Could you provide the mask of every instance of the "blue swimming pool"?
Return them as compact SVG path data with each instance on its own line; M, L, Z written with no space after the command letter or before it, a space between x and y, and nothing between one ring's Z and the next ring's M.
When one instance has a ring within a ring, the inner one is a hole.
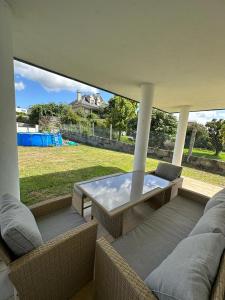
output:
M60 146L63 144L62 137L60 133L55 134L51 133L17 133L17 142L18 146L28 146L45 147Z

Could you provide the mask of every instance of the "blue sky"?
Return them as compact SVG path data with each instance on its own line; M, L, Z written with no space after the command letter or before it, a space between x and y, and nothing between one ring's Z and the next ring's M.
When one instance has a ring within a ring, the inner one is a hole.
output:
M85 94L91 94L99 92L105 101L108 101L113 95L110 93L105 92L84 84L66 78L20 62L18 61L14 61L14 73L16 97L16 106L19 106L23 108L27 108L32 105L39 103L39 104L52 102L59 103L69 103L76 99L76 93L78 89ZM196 121L200 123L204 124L214 118L219 119L225 119L225 110L217 110L213 111L206 111L196 112L190 113L189 121Z
M16 106L27 108L33 104L54 102L57 103L69 103L76 99L76 93L78 89L85 94L91 94L99 92L105 101L107 101L113 96L112 94L72 80L66 78L23 63L16 61L14 63L14 74L16 97Z

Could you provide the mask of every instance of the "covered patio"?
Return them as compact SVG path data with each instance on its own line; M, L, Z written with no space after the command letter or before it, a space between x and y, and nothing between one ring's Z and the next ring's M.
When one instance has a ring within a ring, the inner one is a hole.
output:
M225 109L225 75L224 71L225 57L225 3L218 0L184 0L160 1L149 0L133 1L127 0L119 1L66 1L0 0L0 101L2 108L0 112L0 127L2 131L0 137L0 194L11 194L20 200L20 195L16 130L16 117L13 72L13 59L28 63L64 76L125 97L139 102L138 121L133 170L140 172L145 171L149 135L151 124L151 113L153 107L172 113L179 112L179 118L172 164L176 166L181 166L189 113L193 111L221 109ZM216 188L202 186L198 183L185 179L185 187L208 193L218 192Z
M144 169L150 125L150 114L153 106L169 112L180 112L179 123L174 153L173 163L179 165L181 161L189 111L220 109L224 108L224 100L225 90L223 82L223 64L225 45L223 40L224 4L220 2L202 1L173 1L172 3L143 1L140 5L126 0L117 5L111 2L105 1L74 3L70 0L66 5L60 1L46 1L45 4L26 1L14 2L16 1L1 1L1 67L3 71L1 79L1 101L4 108L1 112L1 126L4 130L1 136L1 165L4 170L1 175L1 189L3 193L9 191L19 197L18 169L17 162L14 89L13 80L13 57L68 77L72 79L77 79L84 82L140 102L134 169L139 171Z

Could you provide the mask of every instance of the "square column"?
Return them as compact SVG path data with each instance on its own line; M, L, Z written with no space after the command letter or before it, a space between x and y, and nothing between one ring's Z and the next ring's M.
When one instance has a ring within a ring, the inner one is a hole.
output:
M20 197L19 186L18 158L17 147L17 140L16 117L14 82L13 59L12 33L11 28L10 11L8 5L4 0L0 0L0 68L1 72L0 81L0 130L1 128L0 141L0 195L7 193L11 194L18 198Z
M181 166L183 153L185 141L186 134L188 122L188 120L190 108L189 106L183 106L180 111L179 117L179 121L177 131L175 144L172 162L172 164L179 166Z
M151 83L146 83L142 85L142 99L139 106L138 120L136 138L134 158L134 171L145 171L146 160L147 156L149 138L151 119L153 103L154 85Z

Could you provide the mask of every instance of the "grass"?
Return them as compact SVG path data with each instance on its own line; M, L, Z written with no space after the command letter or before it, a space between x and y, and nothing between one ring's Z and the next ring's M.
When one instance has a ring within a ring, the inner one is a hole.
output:
M74 147L67 146L61 147L46 148L28 147L18 147L19 157L20 176L21 198L25 204L31 204L57 196L66 194L72 192L73 184L78 181L86 180L97 176L101 176L119 172L131 171L133 164L133 155L81 145ZM217 185L223 186L225 177L187 167L184 166L183 175ZM148 158L147 163L146 170L152 170L156 168L158 160Z
M193 155L206 158L213 159L221 160L225 161L225 152L221 152L218 156L216 156L214 151L205 149L194 148L193 151ZM184 153L187 154L188 154L188 149L184 149Z

